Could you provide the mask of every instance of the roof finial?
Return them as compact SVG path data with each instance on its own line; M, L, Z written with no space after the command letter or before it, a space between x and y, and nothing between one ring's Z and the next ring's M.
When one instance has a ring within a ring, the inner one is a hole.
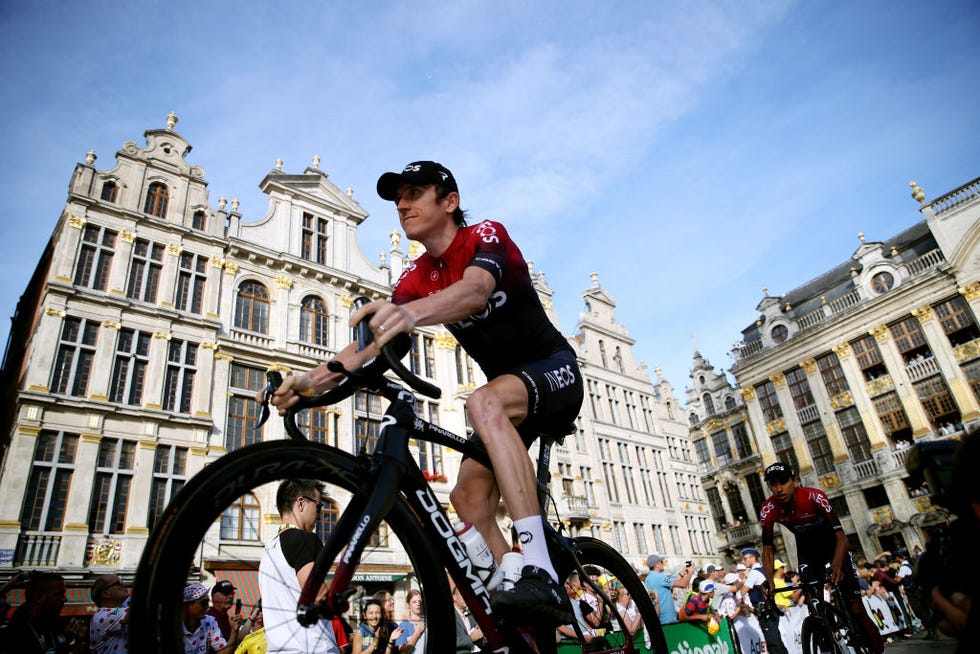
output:
M275 170L280 171L282 170L284 161L280 158L275 159Z
M765 285L763 285L762 290L764 297L768 297L768 287Z
M173 129L179 120L175 112L171 111L166 117L168 129Z
M354 193L352 187L348 186L345 193L348 198L352 198L352 197Z
M86 154L86 161L90 166L94 163L97 158L97 156L94 149L90 149Z
M320 159L319 155L315 154L312 160L313 164L313 168L318 169L320 163Z
M913 180L908 183L912 189L911 196L918 202L922 203L925 198L925 192L923 188L918 185L916 181Z
M865 243L865 235L863 232L859 232L858 235L859 240L863 243L861 244Z
M232 209L233 212L237 212L239 208L240 204L238 199L234 198L231 203Z
M592 280L593 286L599 287L598 274L596 271L592 271L590 275Z

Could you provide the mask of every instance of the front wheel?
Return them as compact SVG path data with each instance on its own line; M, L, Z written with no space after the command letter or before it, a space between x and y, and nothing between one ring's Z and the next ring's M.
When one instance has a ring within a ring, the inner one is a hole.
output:
M618 644L622 641L626 651L640 652L638 645L644 642L646 636L640 635L645 632L649 637L651 649L657 654L666 654L667 648L657 610L649 596L642 580L634 568L624 559L620 553L604 542L588 537L567 539L568 547L585 569L590 572L598 572L598 578L614 582L609 588L609 596L613 604L617 603L613 593L622 587L628 592L642 618L642 631L637 632L636 640L637 646L630 650L631 643L627 643L621 634L607 635L607 641L611 644ZM551 548L552 559L562 582L573 571L577 570L574 560L563 547ZM616 618L612 616L611 623L619 625Z
M195 476L178 492L157 521L147 541L137 571L132 596L129 652L165 654L183 650L183 610L182 591L186 583L200 579L200 569L219 559L229 567L254 568L264 549L262 545L275 535L279 522L274 502L261 505L258 497L274 497L278 482L285 479L313 479L326 483L325 504L322 510L323 525L336 525L353 498L365 499L371 492L373 478L365 460L328 446L309 442L273 441L249 446L225 455ZM375 570L387 567L405 575L422 593L425 614L434 628L427 629L424 654L442 654L455 648L455 616L446 575L432 554L435 549L411 509L400 497L382 523L384 530L361 555L359 571L372 563ZM356 604L348 614L355 627L361 616ZM303 628L296 621L283 626L298 635ZM267 525L259 522L262 505ZM352 534L337 534L347 542ZM401 615L404 607L395 607L396 615ZM248 615L251 608L246 603L244 614Z

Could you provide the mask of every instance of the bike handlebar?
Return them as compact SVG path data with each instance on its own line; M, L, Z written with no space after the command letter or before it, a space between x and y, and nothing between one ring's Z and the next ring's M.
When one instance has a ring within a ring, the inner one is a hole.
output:
M349 397L362 388L379 388L385 371L390 370L407 385L420 394L436 399L441 398L441 389L419 377L401 363L401 359L411 348L411 340L407 333L397 335L380 348L381 356L370 360L356 371L348 371L339 361L328 362L328 368L332 371L343 375L344 379L335 387L316 397L302 397L289 409L284 417L287 432L294 438L306 438L295 424L295 415L304 409L335 404ZM374 342L374 336L368 324L373 314L369 314L356 325L355 332L359 352ZM268 383L265 393L265 405L259 426L264 423L268 413L268 403L272 394L283 382L282 374L275 370L269 370L266 375ZM354 300L354 306L359 308L370 301L367 297L360 296Z

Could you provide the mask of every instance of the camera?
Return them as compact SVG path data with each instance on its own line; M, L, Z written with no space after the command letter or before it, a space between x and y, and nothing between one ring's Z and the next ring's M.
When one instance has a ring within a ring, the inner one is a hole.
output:
M685 562L685 567L689 568L693 567L693 562L690 560L689 560Z
M957 591L973 596L972 585L961 570L962 563L975 557L971 550L980 537L980 522L976 518L971 504L980 502L980 493L977 489L978 485L971 481L980 459L980 431L972 430L963 440L945 439L919 443L913 446L906 463L907 471L913 475L921 474L928 486L933 503L947 514L948 523L934 527L928 531L928 539L924 553L915 564L915 576L926 597L936 585L947 598Z

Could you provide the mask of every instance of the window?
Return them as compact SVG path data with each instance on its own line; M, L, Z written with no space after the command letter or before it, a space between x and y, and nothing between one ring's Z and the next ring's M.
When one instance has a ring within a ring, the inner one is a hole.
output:
M221 516L220 537L225 540L254 541L259 541L259 522L260 506L256 497L249 492L227 508Z
M617 395L617 390L614 386L608 385L605 385L607 398L609 405L610 419L612 423L618 425L620 424L619 405L619 401Z
M308 440L323 444L329 444L330 424L330 414L326 407L314 407L301 411L297 415L297 425L306 435ZM257 423L248 422L251 425Z
M744 422L740 422L731 426L732 435L736 446L737 453L740 459L748 458L753 455L751 440L748 435Z
M190 413L194 378L196 371L196 357L198 345L194 343L173 338L169 343L167 364L164 383L163 409L167 411L176 411L182 413Z
M327 264L327 220L315 217L309 213L303 212L302 244L301 258L321 264Z
M605 348L604 341L600 339L598 342L602 367L604 368L608 368L606 353Z
M206 282L208 257L187 252L181 252L179 260L179 268L175 296L175 306L177 310L200 315L202 311Z
M265 287L260 283L253 281L245 281L239 287L236 304L234 323L235 327L261 333L268 333L269 327L269 296Z
M894 283L894 278L891 273L882 271L874 275L871 280L871 285L873 289L878 295L886 292L892 288Z
M62 529L72 476L75 466L75 458L79 436L75 434L42 430L38 435L34 453L34 458L27 484L21 516L21 529L33 531L58 531Z
M336 527L339 520L340 512L338 505L334 500L324 497L322 497L323 504L321 508L320 513L316 527L316 532L321 541L325 541L327 537L333 532Z
M634 523L633 525L635 538L639 552L643 553L648 551L644 529L644 525L640 523Z
M301 306L300 329L300 339L305 342L325 347L329 345L329 315L325 302L317 296L308 296L302 300Z
M895 391L893 391L876 397L872 400L879 418L886 434L891 435L910 428L908 418L903 406Z
M774 343L780 344L786 341L788 337L788 326L781 324L776 324L771 330L770 334Z
M144 213L160 218L165 218L167 212L169 197L169 193L167 188L163 183L155 182L149 185L146 197L144 208Z
M707 416L711 416L715 414L715 410L712 398L710 394L704 393L702 397L702 402L704 406L705 410Z
M73 283L77 285L91 288L95 290L106 291L118 232L95 225L86 224L83 229L77 266Z
M134 471L136 442L109 438L102 438L99 445L93 489L88 521L90 533L97 534L120 534L125 532L128 502Z
M472 361L458 343L455 347L455 358L457 381L459 385L464 386L475 382L475 378L473 368Z
M192 220L192 228L196 230L204 231L206 228L206 215L203 210L199 210L193 213Z
M866 381L870 381L888 373L882 359L881 354L874 337L869 335L850 343L856 360L864 375Z
M814 404L814 401L805 372L801 367L796 367L786 373L786 379L795 407L798 411Z
M930 419L937 423L943 419L959 422L959 416L955 402L946 384L941 375L936 375L914 383L913 386Z
M888 327L894 339L897 349L902 353L905 363L909 363L914 357L920 354L930 354L920 323L913 315Z
M854 407L850 407L841 411L837 412L836 416L841 429L842 436L853 463L858 463L872 459L870 444L865 428L861 420L858 410Z
M702 438L694 441L695 449L699 463L704 464L710 464L711 460L710 453L706 439Z
M840 518L850 516L850 509L845 497L842 494L841 496L831 497L828 498L835 513Z
M977 399L980 400L980 359L975 359L962 365L962 369Z
M56 358L51 388L53 393L64 394L68 393L74 396L86 397L98 334L98 322L68 317L64 321Z
M187 479L186 468L188 448L171 445L158 444L154 454L153 475L150 492L150 497L147 520L147 527L152 529L156 522L171 499L184 485Z
M839 360L837 356L833 351L815 359L827 392L832 397L844 392L849 391L849 387Z
M369 546L374 547L381 547L388 548L388 528L387 523L381 522L378 526L377 530L373 533L369 542Z
M620 374L625 374L625 370L620 346L616 346L615 351L613 358L614 362L616 362L618 370Z
M878 507L883 507L890 506L891 504L884 486L880 485L862 490L863 495L869 509L874 509Z
M109 397L110 402L122 403L138 406L142 404L146 373L149 360L149 349L151 337L149 333L128 329L121 329L118 336L110 386Z
M656 550L657 552L666 554L665 546L665 542L663 536L663 530L662 525L658 524L654 524L651 526L656 544Z
M727 395L724 402L726 410L731 410L736 408L736 401L733 395Z
M379 395L362 391L356 391L354 400L355 454L364 451L370 453L374 451L381 428L381 420L370 416L381 416L381 399Z
M594 380L586 379L588 390L590 403L590 407L592 411L592 416L598 420L602 420L601 401L599 393L599 386Z
M435 379L435 360L434 356L435 352L434 341L433 337L424 334L422 338L424 349L424 364L425 376L431 379Z
M585 492L585 496L588 507L595 507L596 505L594 490L594 482L592 476L592 472L590 467L580 467L580 475L582 479Z
M799 463L790 436L786 431L773 436L771 440L777 461L786 462L790 463L799 471Z
M230 451L262 441L262 430L255 427L261 416L261 406L253 399L257 391L262 389L266 385L264 370L260 368L247 366L232 362L230 371L228 412L225 435L225 449ZM304 411L299 414L301 420L309 415L309 411Z
M745 478L747 486L749 490L751 500L753 504L753 516L758 516L759 511L768 498L768 494L765 489L760 474L756 473L749 473Z
M756 386L757 396L765 418L768 423L781 417L783 414L777 398L775 386L770 380Z
M133 256L127 285L126 296L132 299L144 301L150 303L156 303L163 264L164 246L156 243L151 243L144 239L136 239L133 246Z
M940 323L952 346L955 347L979 338L980 334L972 312L967 302L960 294L950 299L933 306Z
M111 180L106 180L103 185L100 196L100 200L113 203L117 202L118 192L118 187L115 181Z
M823 425L821 421L817 420L803 426L804 435L814 464L814 469L818 475L825 475L833 472L834 468L833 455L827 435Z
M717 488L712 487L706 489L710 509L718 530L720 531L724 529L728 522L720 494Z
M715 456L716 456L719 467L729 464L733 461L731 447L726 430L722 430L711 434Z
M748 515L745 508L738 485L729 481L724 485L723 489L727 498L735 522L748 522Z

